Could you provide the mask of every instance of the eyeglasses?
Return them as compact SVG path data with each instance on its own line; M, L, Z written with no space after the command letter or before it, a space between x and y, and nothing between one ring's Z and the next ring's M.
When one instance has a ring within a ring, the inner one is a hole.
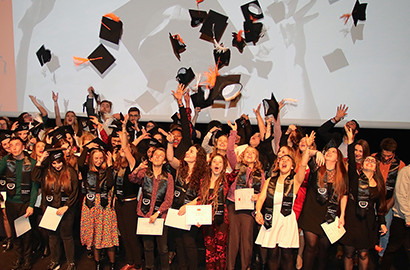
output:
M366 158L365 161L373 164L377 164L377 161L375 159L371 158Z

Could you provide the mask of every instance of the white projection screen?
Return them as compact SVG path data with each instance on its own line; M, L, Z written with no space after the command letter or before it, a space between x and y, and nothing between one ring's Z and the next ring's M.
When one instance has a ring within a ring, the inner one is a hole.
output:
M354 25L351 17L345 25L340 16L351 12L356 0L259 0L265 18L258 21L263 23L266 32L256 45L248 44L242 54L232 45L232 33L243 29L244 18L240 6L251 1L233 0L205 0L198 5L201 10L213 10L229 17L228 25L221 39L224 45L232 50L230 64L219 71L221 75L240 74L243 87L240 99L236 104L225 104L221 107L203 109L197 122L206 123L213 119L223 121L234 120L244 113L250 116L252 123L256 123L253 111L263 99L269 98L272 92L278 101L284 98L297 99L297 103L287 104L281 114L282 124L297 124L305 126L316 126L335 115L338 104L348 104L348 118L358 120L362 127L375 128L410 128L409 118L410 60L409 46L410 0L360 0L367 4L367 20ZM188 9L197 9L196 0L86 0L59 1L55 0L12 0L17 106L16 112L2 111L3 115L15 115L22 111L37 111L27 95L34 95L53 114L51 91L59 92L59 104L62 115L69 109L81 114L88 87L93 86L102 97L113 102L113 111L126 113L129 107L136 106L141 109L142 120L170 121L170 117L178 108L170 92L178 86L175 78L178 68L191 66L197 76L215 65L213 57L213 43L200 39L200 27L191 28ZM101 42L116 59L115 64L102 75L90 64L75 66L72 56L87 57ZM99 34L102 15L113 12L123 23L123 33L118 46L100 39ZM173 53L168 33L180 35L187 46L179 62ZM52 61L41 67L35 53L43 45L52 52Z

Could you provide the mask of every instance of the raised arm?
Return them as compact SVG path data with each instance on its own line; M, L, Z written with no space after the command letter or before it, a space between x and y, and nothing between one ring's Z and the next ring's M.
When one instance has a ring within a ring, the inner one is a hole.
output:
M344 118L347 114L348 107L345 105L340 105L337 107L337 111L335 116L321 125L318 129L317 132L318 136L322 139L325 144L329 142L329 141L333 139L336 140L336 143L341 143L342 141L342 137L339 133L335 132L332 133L331 130L336 124Z
M175 169L176 169L180 166L180 162L174 155L174 149L173 145L174 137L172 133L168 133L167 138L167 149L166 153L167 159L170 165Z
M125 117L125 118L122 125L122 132L118 135L120 135L121 144L121 148L124 150L125 156L128 162L130 170L131 170L135 167L136 161L134 157L131 152L130 145L129 145L127 133L126 128L126 124L128 120L128 113Z
M47 111L45 109L42 105L40 105L35 96L31 95L29 95L29 97L33 103L37 108L40 112L42 117L47 117L48 115Z
M237 157L234 150L235 150L235 143L237 132L237 126L235 122L233 124L229 121L228 120L228 124L232 129L230 132L230 134L228 140L228 144L226 154L227 159L229 164L232 169L235 169L237 162Z
M56 94L53 90L52 92L52 97L54 104L54 108L55 116L56 126L60 127L61 126L63 125L60 113L58 102L58 93Z
M265 138L265 133L266 135L267 130L264 123L262 116L261 118L260 110L261 104L259 104L257 108L252 110L254 111L256 117L259 130L261 139Z

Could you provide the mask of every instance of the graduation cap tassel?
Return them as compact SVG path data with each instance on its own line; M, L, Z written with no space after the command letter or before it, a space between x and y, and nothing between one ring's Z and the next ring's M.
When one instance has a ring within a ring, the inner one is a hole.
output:
M239 30L236 36L236 40L239 42L241 42L243 39L242 34L244 31L243 30Z
M210 89L212 89L215 85L216 80L217 76L219 76L218 66L216 65L214 69L211 67L209 68L209 72L204 72L204 75L207 77L205 83L209 88Z
M75 65L78 66L87 62L90 61L102 59L102 57L93 58L89 59L90 58L84 58L73 56L73 60Z
M198 9L199 9L199 3L203 2L205 0L196 0Z
M344 24L347 24L348 21L351 16L351 14L343 14L340 18L340 19L344 19Z

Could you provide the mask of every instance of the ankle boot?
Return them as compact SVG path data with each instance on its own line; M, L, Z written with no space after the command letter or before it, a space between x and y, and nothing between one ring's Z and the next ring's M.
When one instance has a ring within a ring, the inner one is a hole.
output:
M111 263L110 261L110 270L115 270L115 263Z
M95 261L96 266L95 269L98 270L102 270L103 268L103 266L100 261Z

